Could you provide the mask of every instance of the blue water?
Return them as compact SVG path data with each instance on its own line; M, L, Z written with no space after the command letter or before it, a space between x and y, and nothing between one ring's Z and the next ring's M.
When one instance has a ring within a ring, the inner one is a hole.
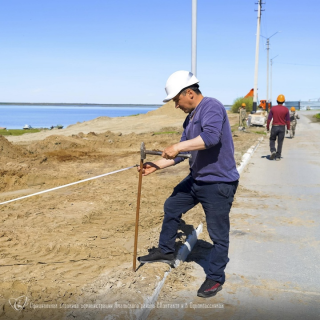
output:
M65 106L52 105L48 106L35 105L0 105L0 127L5 127L8 129L22 129L25 125L29 125L34 128L48 128L52 126L61 125L66 126L73 124L94 119L101 116L116 117L127 116L146 113L156 109L161 105L128 105L88 106L71 105Z
M162 105L110 105L101 106L101 105L50 105L0 105L0 127L4 127L8 129L22 129L25 125L29 125L34 128L50 128L51 126L62 125L65 127L78 122L88 121L102 116L113 117L118 117L143 114L156 109ZM225 106L228 111L231 106Z

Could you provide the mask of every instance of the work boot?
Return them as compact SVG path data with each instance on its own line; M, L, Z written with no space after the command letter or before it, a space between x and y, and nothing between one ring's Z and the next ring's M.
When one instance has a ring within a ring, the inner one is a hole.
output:
M281 159L281 157L276 157L275 159L276 161L280 161Z
M276 157L276 153L277 152L273 151L270 156L270 160L274 160Z
M174 263L175 261L174 257L174 253L172 253L164 254L161 249L162 248L151 248L153 249L149 249L149 254L141 257L138 257L138 261L141 263L147 263L162 262L167 263L171 266L174 267Z
M208 278L206 278L206 279L199 289L197 293L197 296L205 298L211 297L215 295L222 289L222 285L218 282L215 281Z

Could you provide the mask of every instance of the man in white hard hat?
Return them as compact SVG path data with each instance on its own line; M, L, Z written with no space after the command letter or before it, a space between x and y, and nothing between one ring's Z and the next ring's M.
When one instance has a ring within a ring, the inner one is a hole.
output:
M225 279L225 268L228 262L229 232L230 227L229 214L238 184L239 176L234 158L234 148L230 126L225 108L219 101L213 98L204 97L199 89L198 80L193 74L187 71L177 71L169 77L166 86L167 96L163 102L173 100L176 107L188 114L183 125L184 130L180 142L174 144L165 148L162 154L163 159L153 162L146 162L143 167L143 176L149 175L155 171L177 164L185 159L177 156L178 152L190 152L193 157L189 160L190 168L190 174L174 188L173 192L164 205L164 218L159 240L159 248L151 249L149 254L138 258L141 263L164 262L174 266L175 242L180 221L182 214L187 212L200 202L205 212L208 232L214 244L209 257L209 266L205 281L199 289L197 295L204 298L211 297L221 290Z

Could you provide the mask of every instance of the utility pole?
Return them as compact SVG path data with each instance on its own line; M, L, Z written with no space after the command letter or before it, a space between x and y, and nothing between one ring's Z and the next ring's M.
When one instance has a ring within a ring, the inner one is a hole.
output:
M262 37L266 39L266 43L267 57L267 82L266 99L266 109L268 109L269 97L269 50L270 38L274 36L275 35L281 31L278 31L269 37L265 37L261 35Z
M270 96L271 106L272 104L272 68L273 60L279 55L274 56L274 57L270 59Z
M268 97L269 93L269 38L267 38L267 44L266 42L267 50L267 81L266 98L266 111L268 111L269 95Z
M197 60L197 0L192 0L192 46L191 51L192 55L191 60L191 71L196 77L197 68L197 64L196 66Z
M262 0L258 0L258 10L257 25L256 44L255 63L255 68L254 83L254 87L253 106L253 112L255 113L257 109L257 99L258 79L258 68L259 52L259 48L260 32L261 16L261 12Z

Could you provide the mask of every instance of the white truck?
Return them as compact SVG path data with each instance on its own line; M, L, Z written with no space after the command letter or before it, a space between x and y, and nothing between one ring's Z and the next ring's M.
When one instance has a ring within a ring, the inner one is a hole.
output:
M249 114L248 119L248 126L266 126L267 120L268 115L266 111L262 110L257 110L256 113L252 114Z

